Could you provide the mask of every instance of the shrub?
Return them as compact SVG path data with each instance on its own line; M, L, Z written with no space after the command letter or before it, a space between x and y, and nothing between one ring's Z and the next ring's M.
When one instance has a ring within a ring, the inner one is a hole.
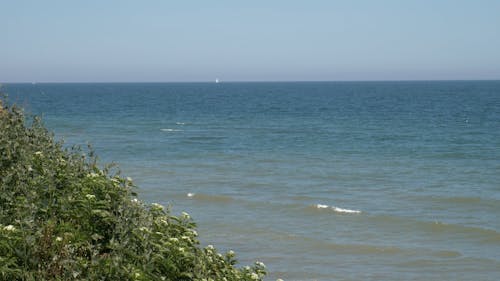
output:
M233 251L221 255L211 246L201 248L195 229L195 224L187 213L180 216L173 216L169 210L158 204L149 205L137 199L131 179L123 177L110 165L100 168L93 153L85 153L79 148L66 148L45 129L38 117L27 123L21 110L14 106L9 108L2 106L0 100L0 280L7 280L261 280L266 272L263 264L258 262L252 267L237 268Z

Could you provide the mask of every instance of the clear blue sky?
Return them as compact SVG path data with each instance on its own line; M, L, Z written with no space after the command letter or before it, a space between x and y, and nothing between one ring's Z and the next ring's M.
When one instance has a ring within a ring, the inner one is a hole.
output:
M334 80L500 79L500 0L428 0L411 0L279 1L166 1L87 0L83 1L0 0L0 81L7 82L129 81L212 81L217 77L223 81Z

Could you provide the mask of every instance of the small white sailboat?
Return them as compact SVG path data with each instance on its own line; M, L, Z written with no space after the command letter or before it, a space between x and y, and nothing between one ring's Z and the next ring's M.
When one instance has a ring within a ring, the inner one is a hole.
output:
M217 77L215 80L215 83L219 83L219 79Z

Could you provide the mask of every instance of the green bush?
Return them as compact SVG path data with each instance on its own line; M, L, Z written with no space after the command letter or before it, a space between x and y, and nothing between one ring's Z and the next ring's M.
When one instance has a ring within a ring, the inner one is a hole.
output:
M195 224L186 212L176 217L159 204L149 205L137 199L131 179L122 177L111 165L100 169L93 153L84 153L80 148L66 148L45 129L38 117L28 122L20 109L14 106L9 108L3 106L0 99L0 280L218 280L261 280L266 273L264 265L258 262L252 267L237 268L234 253L219 254L212 246L202 248L197 238Z

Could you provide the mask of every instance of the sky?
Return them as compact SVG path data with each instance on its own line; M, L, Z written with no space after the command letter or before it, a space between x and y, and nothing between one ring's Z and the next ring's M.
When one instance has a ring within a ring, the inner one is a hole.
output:
M222 81L335 81L368 80L453 80L500 79L500 0L349 0L341 1L329 0L289 1L272 0L234 1L103 0L72 1L68 0L0 0L0 82L157 82L214 81L217 77Z

